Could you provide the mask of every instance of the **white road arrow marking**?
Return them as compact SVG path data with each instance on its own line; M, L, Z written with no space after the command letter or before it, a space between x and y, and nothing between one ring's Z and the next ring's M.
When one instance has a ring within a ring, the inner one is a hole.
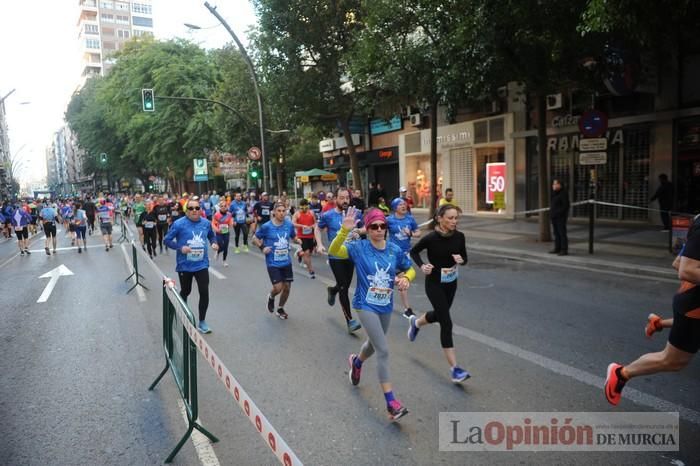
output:
M61 264L61 265L50 271L40 276L39 278L50 278L49 282L46 286L41 295L37 301L37 303L46 302L50 296L56 284L61 276L70 276L75 275L65 265Z

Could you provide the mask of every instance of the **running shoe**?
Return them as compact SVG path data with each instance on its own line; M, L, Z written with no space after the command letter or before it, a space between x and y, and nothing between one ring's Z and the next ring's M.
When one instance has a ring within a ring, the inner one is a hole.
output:
M245 252L249 252L249 249L247 245L244 245L243 247L243 251Z
M78 253L82 253L82 248L80 247L78 247Z
M302 264L302 252L301 247L297 247L295 254L297 258L297 260L299 264Z
M605 391L605 395L609 403L617 406L621 399L621 393L626 381L623 380L619 373L623 366L616 363L610 363L607 369L607 374L604 391Z
M50 251L48 247L45 248L46 255L50 255L49 256L51 255Z
M316 278L315 273L316 272L310 272L309 275L311 279L315 279Z
M327 301L330 306L334 306L335 302L336 294L338 292L336 292L334 287L327 287Z
M654 333L662 331L663 329L662 324L661 326L662 318L654 313L650 313L648 317L648 321L645 327L645 333L647 338L651 338Z
M411 308L409 307L404 310L403 315L406 318L410 320L411 316L414 316L415 314Z
M355 386L359 385L361 373L361 368L356 367L355 362L357 355L351 353L348 359L349 369L348 374L350 382Z
M234 250L235 255L236 254L239 254L240 252L240 250L237 246Z
M464 381L470 378L471 377L470 373L457 366L451 369L451 378L454 383L459 383Z
M387 404L387 410L389 414L389 418L393 421L396 421L403 417L409 413L408 409L403 406L400 401L395 399L391 401Z
M223 265L225 268L229 267L229 264L225 261L224 260Z
M105 246L105 250L108 252L109 251L109 247L107 246Z
M110 250L111 249L113 248L113 244L110 243L109 246Z
M409 318L409 326L407 334L408 338L411 342L415 341L417 335L420 329L419 328L416 323L417 319L418 318L414 315Z
M280 319L284 320L288 319L288 315L284 310L283 308L279 308L277 311L277 314Z
M268 295L267 308L270 313L273 313L274 311L274 307L275 301L273 296Z
M24 250L21 250L20 253L21 256L25 255L25 254Z
M347 325L348 333L351 334L363 327L361 325L361 324L354 319L351 319L351 320L347 322Z
M208 334L212 332L208 325L207 325L206 321L202 320L200 320L198 326L198 330L203 334Z
M25 249L25 253L28 255L31 255L31 251L27 249Z

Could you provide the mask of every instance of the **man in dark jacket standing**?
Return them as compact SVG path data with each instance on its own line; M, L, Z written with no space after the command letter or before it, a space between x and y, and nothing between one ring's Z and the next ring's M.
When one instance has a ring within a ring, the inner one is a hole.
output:
M651 199L651 202L658 200L659 204L659 208L661 211L660 215L663 225L663 231L669 231L671 227L670 213L668 212L672 209L673 199L673 188L672 184L668 179L668 175L661 173L658 178L660 185Z
M550 203L550 217L553 229L555 240L555 248L549 253L556 254L561 256L568 255L568 245L567 228L566 226L570 205L568 194L558 179L554 179L552 183L552 191Z

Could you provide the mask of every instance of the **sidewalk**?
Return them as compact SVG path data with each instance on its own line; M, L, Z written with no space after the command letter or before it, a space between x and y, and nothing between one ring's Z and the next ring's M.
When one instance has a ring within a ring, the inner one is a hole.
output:
M677 273L670 267L674 257L668 250L669 233L659 231L660 227L651 225L628 225L596 223L595 228L594 254L588 254L588 220L570 220L568 224L569 248L569 256L559 256L547 253L554 247L552 242L538 242L539 228L537 218L529 219L504 219L493 217L477 217L464 215L460 217L459 228L466 234L468 250L516 258L524 258L544 260L553 264L565 264L571 266L612 270L643 276L676 279ZM427 213L415 213L416 221L422 223L428 219Z

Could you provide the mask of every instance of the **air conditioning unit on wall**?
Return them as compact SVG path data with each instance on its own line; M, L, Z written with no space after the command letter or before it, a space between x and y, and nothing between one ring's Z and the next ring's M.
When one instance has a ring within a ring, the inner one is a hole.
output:
M562 108L562 95L563 94L560 93L556 94L551 94L546 97L547 110L553 110Z
M422 117L420 113L414 113L409 116L411 126L417 127L422 126Z

